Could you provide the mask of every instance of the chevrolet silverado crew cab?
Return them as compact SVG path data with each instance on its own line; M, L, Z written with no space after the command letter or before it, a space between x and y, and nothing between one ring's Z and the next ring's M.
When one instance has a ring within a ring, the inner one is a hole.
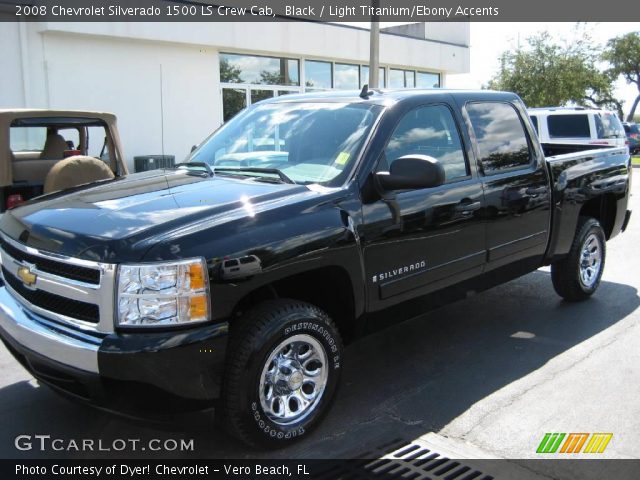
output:
M171 169L124 175L96 184L41 196L7 211L0 221L2 272L5 284L0 290L0 335L9 350L38 380L67 395L115 411L149 413L153 410L216 408L216 417L237 437L256 446L279 447L308 434L330 407L343 367L343 344L390 323L549 265L557 294L570 301L585 300L598 289L605 262L606 241L623 231L629 221L630 159L627 148L605 147L546 157L521 100L514 93L432 90L360 92L332 92L285 96L258 103L242 112L201 143L184 162Z

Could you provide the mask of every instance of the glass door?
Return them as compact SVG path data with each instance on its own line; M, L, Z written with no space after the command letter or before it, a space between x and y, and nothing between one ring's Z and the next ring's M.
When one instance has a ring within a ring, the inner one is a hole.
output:
M274 90L268 89L251 89L250 95L250 100L251 104L270 98L273 98L274 94Z
M227 88L222 88L223 110L223 121L226 122L247 106L247 90L244 88Z

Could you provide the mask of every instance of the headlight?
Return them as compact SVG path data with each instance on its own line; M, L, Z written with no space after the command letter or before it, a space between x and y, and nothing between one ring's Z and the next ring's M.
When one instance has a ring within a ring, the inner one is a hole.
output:
M187 324L209 320L209 285L206 264L202 258L172 262L140 264L124 264L119 266L117 296L117 317L119 326L146 327Z

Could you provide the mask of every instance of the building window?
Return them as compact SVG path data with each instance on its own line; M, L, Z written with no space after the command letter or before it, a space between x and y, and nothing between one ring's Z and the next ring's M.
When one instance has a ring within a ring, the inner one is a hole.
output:
M415 72L412 70L390 69L389 74L389 84L391 88L415 88Z
M415 86L415 72L406 70L404 71L405 81L405 87L408 88L414 88Z
M360 82L362 86L369 83L369 66L363 65L365 66L361 66L361 78ZM379 71L379 77L378 81L379 85L379 88L385 88L386 84L385 81L385 68L380 66Z
M425 89L436 88L440 88L440 75L438 74L423 72L416 72L416 87Z
M230 83L262 84L269 85L299 85L299 60L293 59L235 54L220 54L220 76L221 82Z
M405 78L403 70L393 69L389 69L389 86L392 88L405 88Z
M332 63L319 61L307 60L305 62L305 84L308 89L328 89L332 88Z
M360 85L359 74L359 65L342 64L336 63L334 67L334 88L339 89L358 89Z
M274 97L274 90L270 90L250 89L251 100L251 104Z
M389 84L391 88L436 88L440 87L440 75L435 73L421 72L417 72L412 70L390 69L389 72Z

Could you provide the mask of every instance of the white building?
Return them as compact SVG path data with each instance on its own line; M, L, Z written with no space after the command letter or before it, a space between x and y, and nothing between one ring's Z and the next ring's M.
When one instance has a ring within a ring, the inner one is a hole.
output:
M179 161L198 143L241 107L274 95L328 88L360 88L368 79L369 30L333 24L298 21L273 23L0 23L1 50L0 108L30 107L108 111L117 114L127 162L132 165L132 156L163 153L175 155ZM469 23L434 23L395 28L382 33L380 41L381 85L392 88L445 86L447 74L469 72Z

